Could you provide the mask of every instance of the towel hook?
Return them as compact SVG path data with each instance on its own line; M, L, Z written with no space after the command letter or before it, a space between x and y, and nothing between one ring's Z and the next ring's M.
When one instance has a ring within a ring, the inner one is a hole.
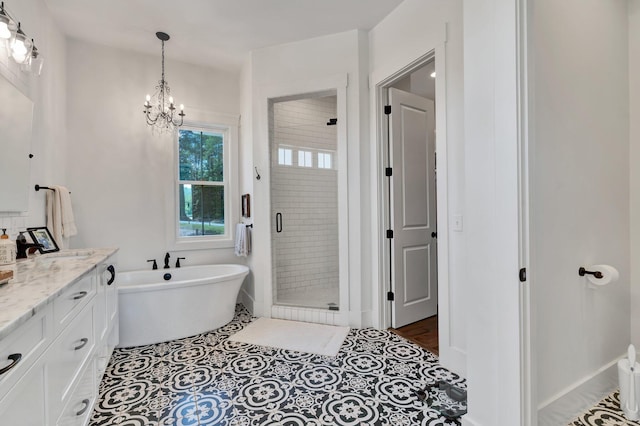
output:
M602 272L598 271L587 271L584 267L580 267L579 270L579 276L585 276L585 274L593 275L595 278L599 279L603 278L603 276Z

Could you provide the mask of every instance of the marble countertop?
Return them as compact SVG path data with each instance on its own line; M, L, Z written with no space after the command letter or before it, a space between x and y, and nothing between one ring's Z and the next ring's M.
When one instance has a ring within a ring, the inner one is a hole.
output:
M0 288L0 340L2 340L18 327L49 304L67 287L77 282L93 270L100 263L116 252L116 248L76 249L63 250L18 261L17 268L17 279L5 285Z

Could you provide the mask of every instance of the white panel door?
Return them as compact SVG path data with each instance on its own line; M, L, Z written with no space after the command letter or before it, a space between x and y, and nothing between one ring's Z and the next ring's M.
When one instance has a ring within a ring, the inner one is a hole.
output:
M391 223L394 234L391 255L394 298L392 313L392 326L397 328L437 314L436 192L435 177L435 137L434 126L435 116L434 101L396 89L390 88L389 95L391 107L390 130L390 153L393 172L391 179Z

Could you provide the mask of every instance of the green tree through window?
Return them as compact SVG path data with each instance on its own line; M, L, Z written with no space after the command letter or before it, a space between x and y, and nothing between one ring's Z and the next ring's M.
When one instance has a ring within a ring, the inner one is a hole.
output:
M179 132L178 144L179 162L179 235L182 237L225 234L225 192L224 169L224 134L220 133L194 130L181 130Z

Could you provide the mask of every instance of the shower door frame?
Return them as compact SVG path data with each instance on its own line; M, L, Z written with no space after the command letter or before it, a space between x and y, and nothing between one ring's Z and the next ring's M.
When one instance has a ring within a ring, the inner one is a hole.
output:
M271 165L270 152L271 148L269 116L272 103L280 101L303 99L310 96L327 95L336 95L337 127L338 222L339 278L339 312L325 310L336 316L335 325L348 325L350 317L349 310L349 235L347 136L347 91L348 79L346 74L329 77L324 79L301 82L281 87L266 88L260 97L261 101L258 113L260 132L266 139L265 143L260 144L255 164L260 170L261 180L260 184L265 190L263 199L268 199L268 204L255 209L255 223L262 224L260 232L269 246L267 258L261 260L259 268L255 268L258 274L262 274L263 286L262 291L256 284L256 297L255 314L266 317L272 317L272 307L276 305L274 299L274 277L272 244ZM308 317L296 319L308 321L315 321ZM299 307L308 311L317 310L313 308Z

